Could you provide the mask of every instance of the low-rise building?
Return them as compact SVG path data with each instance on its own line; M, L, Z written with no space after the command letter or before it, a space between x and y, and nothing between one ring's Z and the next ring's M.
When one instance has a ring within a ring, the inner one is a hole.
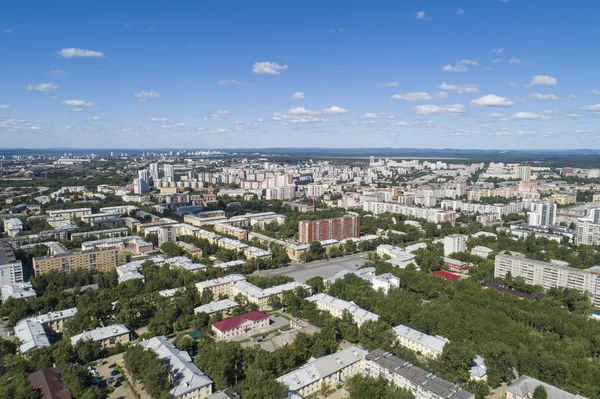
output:
M51 312L42 315L26 318L21 320L15 325L14 330L16 336L20 341L19 352L24 353L32 349L48 346L51 346L46 332L46 328L55 332L61 332L64 325L64 321L77 315L77 307L63 310Z
M396 266L400 268L405 268L410 264L415 262L416 255L413 254L399 247L386 244L378 245L376 252L381 257L385 256L389 256L390 258L389 262Z
M361 348L354 346L350 346L335 353L317 359L313 359L299 368L276 379L279 382L285 385L289 391L299 394L302 397L308 397L312 394L318 392L325 385L330 388L335 387L338 383L343 382L349 377L355 374L361 370L363 361L368 352Z
M350 302L333 297L324 293L320 293L307 298L306 299L307 301L315 303L317 309L330 313L333 317L341 318L346 310L351 314L354 322L359 328L365 321L376 321L379 319L378 315L361 308L351 301Z
M232 298L234 295L231 294L231 289L234 284L239 281L245 281L245 276L238 274L232 274L219 278L205 281L197 283L196 286L201 296L205 290L210 291L215 299L223 295L227 297Z
M23 232L23 224L21 220L17 218L11 218L3 221L4 225L4 232L10 237L14 237L18 235L22 230Z
M434 336L428 335L404 325L399 325L393 328L393 331L396 336L396 342L400 345L416 352L420 352L422 355L432 359L436 359L442 354L445 344L449 342L449 339L439 336Z
M265 313L258 311L252 311L254 312L247 313L243 315L235 316L231 318L214 323L211 327L217 340L226 340L234 338L240 335L249 333L253 330L263 329L268 327L270 323L269 316Z
M145 277L138 271L142 268L142 264L138 261L133 261L135 262L130 262L116 268L117 273L118 277L118 283L120 284L126 281L138 279L145 282Z
M471 249L471 254L484 258L487 258L492 252L493 254L493 250L487 247L483 246L476 246Z
M537 387L542 386L545 390L547 395L547 399L588 399L578 394L573 394L546 383L525 375L522 375L509 386L506 391L506 395L507 399L528 399L532 398L534 392Z
M168 364L170 376L174 386L170 391L171 396L175 399L206 399L212 392L212 385L213 381L202 372L193 362L187 351L179 351L165 336L159 336L146 340L141 341L138 345L155 352L159 359Z
M469 370L470 376L471 379L477 381L487 381L487 369L484 358L480 355L476 355L472 361L471 366Z
M450 382L440 378L435 375L424 370L381 349L378 349L366 355L363 363L364 369L366 375L374 378L382 377L396 385L399 388L410 390L415 399L475 399L475 395L465 390Z
M395 288L399 288L400 284L400 279L392 274L390 273L385 273L378 275L374 276L371 280L372 286L374 290L381 290L387 295L390 289Z
M80 340L89 340L100 343L102 349L111 347L117 344L124 344L130 342L130 331L124 324L117 324L103 327L99 327L93 330L83 332L83 333L71 337L71 342L74 347Z
M214 301L204 305L194 308L194 314L204 313L209 315L220 312L227 312L232 309L238 306L239 304L233 300L227 298L222 300Z
M2 301L3 303L11 298L18 299L26 298L31 297L36 297L36 293L32 286L31 282L18 282L20 283L15 283L4 285L0 288L1 289Z
M468 272L469 268L469 263L465 262L455 259L447 257L444 257L444 264L450 271L462 273Z
M164 264L168 264L171 270L177 268L184 269L191 272L202 271L208 268L203 264L199 263L195 263L190 259L186 257L182 256L177 257L169 258L164 261Z

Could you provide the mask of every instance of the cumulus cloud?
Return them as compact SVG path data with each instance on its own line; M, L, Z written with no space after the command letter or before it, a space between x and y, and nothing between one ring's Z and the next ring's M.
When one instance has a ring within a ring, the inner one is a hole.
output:
M426 16L426 12L423 10L422 10L416 13L416 19L419 20L431 20L432 18Z
M463 15L465 13L463 9L461 8L460 7L457 11L458 16L459 15Z
M154 99L158 99L161 98L160 94L156 92L152 91L144 91L142 90L134 95L134 97L138 99L139 102L146 102Z
M489 94L476 99L471 100L471 105L479 106L498 107L509 107L514 105L514 102L504 97L498 96L493 94Z
M509 85L507 86L516 87L518 84L516 82L511 81L507 83Z
M521 62L521 60L520 59L516 57L513 57L509 59L508 62L512 64L520 64Z
M204 116L204 120L211 121L217 121L222 120L225 116L230 114L230 112L226 110L217 110L216 112L205 117Z
M98 116L93 116L86 119L89 121L99 121L103 119Z
M513 115L512 114L512 119L529 120L545 120L549 119L549 116L543 113L522 112L518 112Z
M393 115L389 115L383 112L375 113L369 112L362 115L359 117L362 119L375 119L384 118L390 120L396 119Z
M477 66L480 64L476 61L474 61L466 59L457 62L453 65L449 64L442 67L442 70L446 72L465 72L469 70L469 66Z
M556 95L550 94L544 94L537 93L533 94L530 94L529 97L539 100L550 101L558 100L560 98Z
M169 119L162 117L152 117L151 116L150 121L155 122L165 122Z
M596 95L600 95L600 90L591 90L589 93L589 94Z
M83 58L104 58L104 53L97 51L78 48L64 48L57 52L57 56L64 58L76 58L74 57Z
M391 99L397 100L414 101L425 101L447 99L448 97L448 93L443 91L437 93L433 95L425 92L409 92L402 94L397 94L392 96Z
M460 104L456 104L441 106L434 105L428 104L430 105L420 105L413 108L413 110L416 114L423 115L436 115L453 114L457 114L464 113L465 109L464 105Z
M526 87L539 86L553 86L557 85L557 79L554 78L546 75L535 75L530 82Z
M67 73L67 71L59 69L55 70L52 70L45 72L45 75L50 76L61 76Z
M438 86L439 89L447 91L455 91L459 94L470 93L474 93L479 92L479 89L477 84L472 84L458 85L448 84L444 82Z
M384 87L397 87L399 86L399 82L397 81L391 81L393 82L389 82L379 83L375 86L379 88Z
M88 102L84 100L75 99L73 100L64 100L61 102L63 105L72 106L90 106L93 104L90 102Z
M292 94L292 99L297 100L301 100L305 98L305 93L303 92L296 92Z
M0 104L0 109L7 109L11 108L11 106L7 104Z
M587 111L600 112L600 104L590 104L590 105L582 107L581 109L585 111Z
M347 114L348 112L348 110L338 106L334 106L327 108L323 109L323 113L332 115L343 114Z
M491 52L496 55L500 55L504 50L503 48L499 48L497 49L492 49Z
M30 91L47 92L52 91L57 89L57 86L52 83L39 83L41 84L33 85L27 85L25 88L26 91Z
M25 133L38 132L42 130L39 124L35 124L24 120L12 118L0 118L0 131L5 131L13 133Z
M342 27L338 28L334 28L330 30L330 33L341 33L345 32L345 29Z
M256 62L253 66L252 71L256 74L263 74L280 75L280 71L288 70L288 65L281 65L274 62L264 61L266 62Z
M380 117L375 113L366 113L361 117L364 119L376 119Z
M220 85L239 85L243 84L243 83L235 79L223 79L225 80L221 80L217 81L217 84Z

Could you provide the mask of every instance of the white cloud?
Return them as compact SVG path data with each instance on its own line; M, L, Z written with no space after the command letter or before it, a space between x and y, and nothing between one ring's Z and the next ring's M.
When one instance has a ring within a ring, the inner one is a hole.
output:
M73 112L83 112L83 109L81 108L74 108L70 110Z
M288 70L288 65L280 65L274 62L264 61L266 62L256 62L253 66L252 71L256 74L265 74L280 75L280 71Z
M45 72L45 75L50 76L61 76L67 73L67 71L59 69L55 70L52 70Z
M0 104L0 109L7 109L11 108L11 106L7 104Z
M459 94L470 93L474 93L479 92L479 89L477 84L472 84L458 85L448 84L444 82L438 86L439 89L449 91L455 91Z
M426 18L426 14L424 10L422 10L416 13L416 19L419 20L430 20L433 18L427 17Z
M557 79L554 78L546 75L535 75L530 82L526 87L539 86L553 86L557 85Z
M514 102L504 97L498 96L493 94L489 94L476 99L471 100L471 105L477 106L500 107L509 107L514 105Z
M447 92L442 91L432 95L425 92L409 92L402 94L397 94L392 96L391 99L397 100L414 101L427 101L434 100L447 99L448 97Z
M513 115L512 114L512 119L529 120L545 120L549 119L549 116L543 113L522 112L518 112Z
M509 59L508 62L512 64L520 64L521 62L521 60L520 59L516 57L513 57Z
M338 106L334 106L327 108L323 109L323 112L326 114L334 115L341 114L347 114L348 112L348 110Z
M585 129L577 129L573 132L578 133L595 133L595 131L593 130L587 129L583 130Z
M123 24L124 27L128 28L132 27L132 24L126 21L124 21Z
M257 122L261 123L265 121L264 120L263 118L259 118L258 117Z
M146 91L142 90L134 95L134 97L138 99L139 102L146 102L150 100L157 99L161 98L160 94L156 92L152 91Z
M460 7L457 11L458 16L459 15L463 15L465 13L463 9L461 8Z
M393 82L389 82L379 83L375 86L379 88L384 87L397 87L399 86L399 82L397 81L391 81Z
M0 131L6 131L14 133L22 133L37 132L42 130L41 126L24 120L12 118L0 118Z
M587 111L600 112L600 104L590 104L592 105L585 106L581 108L582 110Z
M305 98L305 93L303 92L296 92L292 94L292 99L297 100L301 100Z
M31 91L46 92L52 91L57 89L57 86L52 83L39 83L41 84L33 85L29 85L25 87L26 92L27 91Z
M503 48L499 48L497 49L492 49L491 52L496 55L500 55L504 50Z
M230 114L230 112L226 110L217 110L216 112L205 117L204 116L204 120L211 121L217 121L222 120L225 116Z
M320 116L321 112L309 110L303 107L290 108L287 112L277 112L273 114L273 120L278 121L285 125L290 124L319 123L327 121L327 119Z
M379 118L378 114L374 113L366 113L361 117L364 119L375 119Z
M57 55L63 58L72 58L76 57L89 58L100 58L105 57L103 53L98 51L82 49L80 48L64 48L57 52Z
M341 33L345 32L344 28L342 27L338 28L334 28L330 30L330 33Z
M508 86L515 87L519 85L515 82L511 81L507 83Z
M568 117L576 119L576 118L580 118L582 115L578 113L567 113L567 115Z
M442 70L448 72L465 72L469 70L469 66L477 66L480 64L476 61L474 61L466 59L457 62L453 65L449 64L442 67Z
M564 99L569 100L573 100L577 98L575 94L571 94L567 95Z
M103 119L98 116L93 116L86 119L89 121L99 121Z
M64 100L61 102L63 105L72 106L90 106L93 104L90 102L88 102L84 100L74 99L76 100Z
M14 28L10 27L12 28L7 28L3 30L3 33L6 34L10 35L10 34L14 33Z
M550 101L558 100L559 98L558 96L551 94L542 94L537 93L533 94L530 94L529 97L539 100Z
M465 113L465 107L461 104L457 104L442 106L433 105L429 104L430 105L420 105L413 108L413 110L416 114L423 115L432 115L455 114Z
M169 119L166 118L160 117L152 117L151 116L150 121L155 122L165 122Z
M225 80L221 80L217 81L217 84L220 85L229 85L233 84L234 85L240 85L244 83L234 79L223 79Z
M591 90L589 93L589 94L596 95L600 95L600 90Z

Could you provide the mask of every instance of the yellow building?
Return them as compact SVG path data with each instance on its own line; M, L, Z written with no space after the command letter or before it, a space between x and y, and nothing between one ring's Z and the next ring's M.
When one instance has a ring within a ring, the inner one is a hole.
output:
M39 257L33 259L33 268L36 275L39 275L53 271L68 273L72 270L78 269L95 270L103 272L109 272L117 266L118 258L118 249L108 249L100 250L92 250L75 253L65 253L54 255Z

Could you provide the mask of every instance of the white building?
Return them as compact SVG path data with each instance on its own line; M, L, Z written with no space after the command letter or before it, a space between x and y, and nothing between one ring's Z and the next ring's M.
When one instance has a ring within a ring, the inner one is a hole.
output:
M21 220L17 218L11 218L3 221L4 225L4 232L8 234L9 237L13 237L17 236L19 232L23 231L23 224Z
M405 268L410 264L415 262L416 255L413 254L399 247L394 246L386 244L381 244L383 245L378 246L376 252L381 257L385 255L390 257L389 262L396 266L400 268Z
M77 308L71 308L66 310L50 312L42 315L26 318L21 320L15 325L14 330L16 336L20 341L20 345L19 350L21 354L33 349L47 346L51 346L46 332L46 328L55 332L60 332L63 327L64 321L75 316L77 312Z
M582 293L586 293L595 307L600 307L600 266L595 266L588 269L580 269L569 267L559 263L553 262L551 263L529 259L523 254L513 252L511 253L500 253L496 255L495 262L494 277L505 278L509 272L513 278L522 277L526 283L532 285L539 285L546 289L561 287L574 289Z
M74 347L80 340L90 340L96 342L100 342L103 348L113 346L117 343L121 343L123 344L129 342L130 335L130 331L124 324L117 324L103 327L99 327L93 330L83 332L83 333L71 337L71 343Z
M209 303L195 308L194 310L194 314L204 313L209 315L220 312L225 312L238 306L239 304L233 300L227 298L222 300L217 301L213 301Z
M444 255L447 256L454 253L465 252L466 250L466 246L467 236L460 234L452 234L444 237Z
M169 370L174 386L170 391L172 397L176 399L203 399L208 397L212 392L212 385L213 381L204 374L193 362L187 351L179 351L165 336L158 336L147 340L140 341L139 345L156 353L158 358L169 365Z
M373 289L377 291L381 289L387 296L390 289L395 288L399 288L400 282L399 278L390 273L385 273L372 277L371 281Z
M169 182L173 182L175 181L174 172L174 166L172 165L166 164L163 166L164 174L164 179Z
M548 202L541 203L536 203L532 204L532 210L528 214L528 224L532 226L554 226L555 224L557 209L557 204Z
M355 324L359 327L367 321L378 321L379 315L375 314L357 306L354 302L342 300L323 293L319 293L310 297L306 298L307 301L315 303L317 309L330 313L333 317L342 318L345 311L348 311L352 317Z
M362 362L368 352L353 345L333 354L316 359L311 359L308 363L293 371L278 378L277 381L285 385L291 391L298 394L302 397L310 397L310 395L319 391L324 384L329 387L334 387L339 383L344 381L349 377L360 371L362 367Z
M436 359L442 354L445 344L449 342L449 339L439 336L434 336L428 335L404 325L399 325L393 328L393 331L396 336L396 342L400 345L416 352L420 352L422 355L432 359Z
M23 281L23 269L22 262L16 259L10 246L6 243L0 243L0 285L4 286Z
M600 245L600 223L596 223L586 220L580 220L576 223L575 234L575 245Z
M535 390L538 386L542 386L545 390L547 395L547 399L588 399L578 394L573 394L541 381L525 375L522 375L510 385L507 389L506 395L507 399L531 399Z
M36 297L36 293L33 288L31 282L19 282L6 285L2 285L1 288L2 302L4 302L11 298L18 299L26 298L31 297Z
M483 246L476 246L471 249L471 254L484 258L487 258L493 251L493 250L487 247Z

